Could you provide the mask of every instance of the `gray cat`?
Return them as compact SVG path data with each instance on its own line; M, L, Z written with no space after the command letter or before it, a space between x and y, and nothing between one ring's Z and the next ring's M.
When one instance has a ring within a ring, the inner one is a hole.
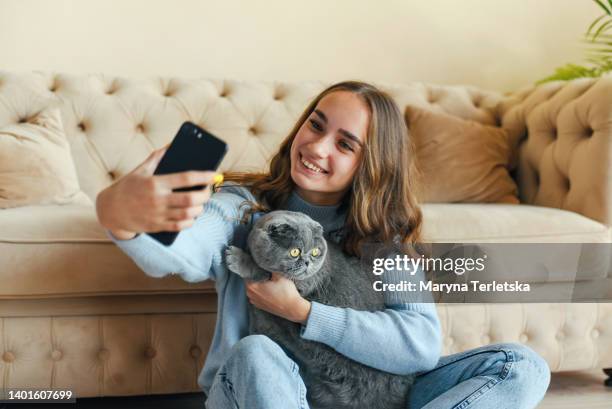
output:
M329 305L371 311L382 310L384 306L382 293L374 291L372 287L372 274L362 267L362 263L358 258L346 256L337 244L324 239L322 226L303 213L279 210L268 213L255 222L247 239L247 244L250 254L232 245L226 251L226 262L229 269L244 278L257 281L270 279L270 271L278 272L294 282L300 294L307 299ZM408 395L414 377L393 375L353 361L324 344L305 340L300 337L300 325L268 313L250 305L250 333L266 335L279 344L300 367L300 373L306 385L308 401L312 409L353 409L357 408L398 409L407 407Z

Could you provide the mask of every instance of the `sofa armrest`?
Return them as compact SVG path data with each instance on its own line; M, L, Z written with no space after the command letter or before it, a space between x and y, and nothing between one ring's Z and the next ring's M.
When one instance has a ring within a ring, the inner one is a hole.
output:
M521 202L573 211L608 225L612 225L612 76L598 78L586 78L569 81L559 81L524 88L506 97L499 107L502 127L508 131L513 149L511 164L518 185Z

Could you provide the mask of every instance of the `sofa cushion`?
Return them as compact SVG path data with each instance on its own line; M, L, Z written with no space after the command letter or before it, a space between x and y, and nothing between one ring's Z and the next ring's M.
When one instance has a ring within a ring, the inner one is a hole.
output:
M66 205L62 206L30 206L0 210L0 266L0 279L4 283L0 288L0 299L22 298L71 297L82 297L102 295L159 294L202 292L214 292L214 285L211 281L195 284L186 283L177 276L169 276L161 279L148 277L109 239L98 223L93 206ZM424 204L423 208L424 216L424 233L426 241L441 242L595 242L610 241L610 231L603 225L578 214L556 209L525 205L485 204Z
M424 219L423 232L423 241L438 243L568 243L550 250L545 246L538 247L544 252L536 265L523 258L534 251L535 246L504 247L486 246L486 253L496 258L497 262L512 262L512 267L507 271L497 271L501 274L509 274L506 279L516 279L528 282L570 282L576 280L602 279L612 272L609 245L576 245L571 243L612 243L612 229L607 226L577 213L558 209L530 205L488 204L443 204L427 203L422 206ZM473 274L471 279L482 279L491 278ZM511 261L509 254L521 257L515 262ZM501 258L494 256L500 250L505 255ZM550 251L560 251L559 257Z
M22 118L20 122L0 128L0 209L27 205L46 204L64 204L68 203L91 204L91 200L80 190L79 184L68 141L63 128L59 108L48 107L31 118Z
M98 223L93 206L66 205L62 206L29 206L0 210L0 275L0 299L27 297L38 298L62 296L68 297L79 296L158 293L213 292L213 282L188 284L176 276L169 276L161 279L148 277L113 243L108 238Z
M500 128L462 119L445 113L440 113L411 106L406 107L406 121L411 135L414 139L419 166L423 174L423 202L493 202L518 204L517 186L510 176L507 167L510 157L510 147L506 131Z
M611 229L607 226L574 212L552 208L529 205L517 205L493 203L472 204L468 203L453 204L439 203L427 203L422 206L424 216L423 233L425 242L469 243L487 242L510 243L607 243L612 242Z

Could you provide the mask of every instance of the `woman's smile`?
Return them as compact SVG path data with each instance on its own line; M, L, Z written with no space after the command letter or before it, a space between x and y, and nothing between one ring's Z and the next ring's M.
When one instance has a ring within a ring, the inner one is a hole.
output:
M315 161L306 159L301 152L299 157L301 165L300 170L305 172L306 174L313 175L321 175L330 174L327 170L317 164Z

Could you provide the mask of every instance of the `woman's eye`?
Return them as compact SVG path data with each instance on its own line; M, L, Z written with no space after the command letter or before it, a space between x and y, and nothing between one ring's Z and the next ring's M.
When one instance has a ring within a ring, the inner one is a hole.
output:
M323 129L321 125L316 121L312 119L309 120L309 121L314 129L318 131L322 131Z
M290 253L291 257L298 257L300 254L301 253L299 248L292 248L289 253Z
M353 147L352 149L351 145L344 141L342 141L341 140L340 145L343 149L347 149L351 151L353 151Z
M311 251L311 255L315 257L319 256L320 254L320 249L318 248L313 248Z

